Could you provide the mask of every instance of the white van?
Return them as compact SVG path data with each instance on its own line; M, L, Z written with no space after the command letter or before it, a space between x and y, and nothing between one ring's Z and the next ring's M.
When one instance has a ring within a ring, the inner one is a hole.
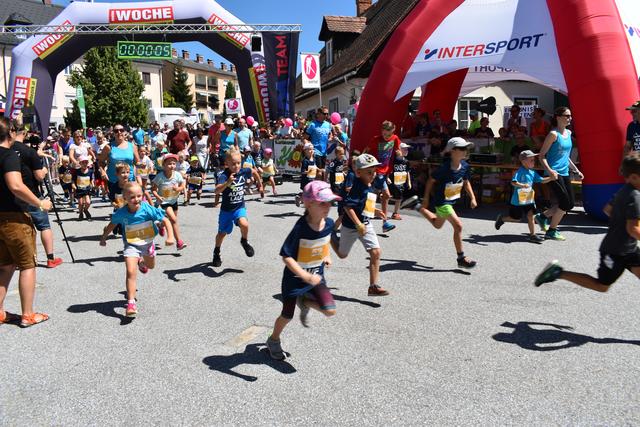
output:
M166 122L172 129L174 120L184 120L185 123L192 123L195 127L199 122L198 114L187 114L182 108L151 108L148 112L148 123L150 124L157 121L162 128Z

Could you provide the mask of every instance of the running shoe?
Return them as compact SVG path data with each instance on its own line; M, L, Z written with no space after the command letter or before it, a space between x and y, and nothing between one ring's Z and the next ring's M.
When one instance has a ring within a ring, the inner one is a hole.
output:
M469 269L474 268L477 264L477 262L467 257L457 258L457 263L458 267L463 268Z
M368 296L385 296L389 295L389 292L380 286L378 285L371 285L368 289Z
M545 239L560 241L564 241L567 239L562 235L561 235L557 229L549 229L545 234Z
M528 241L534 243L541 244L544 240L544 238L535 234L533 234L529 236Z
M58 266L63 263L63 260L60 258L56 257L56 258L47 260L47 268L54 268Z
M255 253L254 248L246 241L241 240L241 244L244 250L247 257L253 257Z
M396 228L396 226L387 221L385 221L382 228L384 233L390 232Z
M501 214L499 214L496 219L494 225L494 226L496 230L500 230L501 226L504 225L503 215Z
M414 207L419 201L419 196L415 195L411 197L406 199L401 203L400 208L403 209L409 209Z
M147 267L142 259L140 259L138 263L138 267L139 271L143 274L147 274L149 270L149 268Z
M300 310L300 320L303 327L308 328L309 326L309 322L308 315L309 317L310 308L305 305L304 302L304 297L298 297L296 302L298 307Z
M547 217L539 213L534 216L535 220L540 227L542 231L548 231L549 227L549 221Z
M554 261L550 262L536 278L534 283L536 287L540 287L542 284L549 283L553 282L558 279L563 271L563 268L559 264L557 260L552 260Z
M187 244L181 240L178 240L177 243L177 249L180 250L181 250L187 247Z
M277 360L285 360L286 356L281 346L281 342L273 340L270 335L266 342L267 347L271 358Z
M213 267L219 267L222 265L222 261L219 253L215 253L214 251L212 263Z
M402 220L402 218L400 214L398 213L393 213L391 217L391 219L396 220Z
M92 219L92 217L89 211L87 210L84 211L84 212L87 219Z
M128 302L126 308L126 317L134 318L136 317L138 312L137 309L137 305L135 301L133 302Z

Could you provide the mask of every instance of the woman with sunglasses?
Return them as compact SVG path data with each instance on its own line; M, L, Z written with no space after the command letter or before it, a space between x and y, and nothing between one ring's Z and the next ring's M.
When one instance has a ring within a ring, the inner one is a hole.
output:
M128 141L124 127L117 123L113 128L114 136L114 140L111 144L107 145L103 148L99 158L100 163L106 171L106 177L103 176L103 179L108 179L109 193L111 195L118 193L117 189L118 183L118 177L116 171L117 164L122 163L128 164L130 168L130 175L129 180L134 182L134 165L137 165L140 161L137 149L134 146L133 142Z
M566 128L570 125L572 117L571 112L568 107L559 107L555 112L552 121L553 128L547 136L540 152L540 159L545 171L545 176L551 176L556 179L548 184L556 198L553 206L542 214L536 215L536 220L542 229L546 231L545 238L555 240L564 241L565 237L560 234L557 228L565 214L574 207L574 196L569 172L574 171L581 181L584 177L570 158L572 147L572 132Z

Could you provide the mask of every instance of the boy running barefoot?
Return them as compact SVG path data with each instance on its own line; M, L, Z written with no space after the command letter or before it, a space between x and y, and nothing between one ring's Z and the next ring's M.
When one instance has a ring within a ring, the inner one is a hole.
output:
M119 224L123 229L124 254L126 269L126 288L127 296L126 317L136 317L137 313L136 292L137 269L144 274L155 267L155 250L154 239L158 232L155 221L163 222L168 234L165 244L169 246L174 244L174 239L169 220L165 216L165 212L143 201L143 191L139 184L130 182L124 185L123 191L126 206L119 209L113 214L110 222L104 229L100 242L100 246L106 246L106 238Z
M365 250L370 254L370 284L368 290L368 296L385 296L390 293L378 285L381 250L376 233L370 220L376 216L386 219L385 214L374 206L377 198L371 186L376 176L376 168L379 164L375 157L369 154L363 154L355 159L356 178L346 198L344 205L344 215L339 238L334 231L331 240L331 244L338 257L342 259L346 258L357 239L361 242Z
M280 251L285 267L282 282L283 307L280 316L276 319L273 331L266 344L272 359L283 360L286 356L281 346L280 335L293 316L297 304L300 309L300 319L304 327L308 327L308 315L311 308L329 317L336 314L336 304L325 282L324 269L331 265L330 252L330 237L334 224L332 220L327 218L333 202L341 199L331 191L329 184L321 181L313 181L304 188L302 196L306 210L304 216L299 219L285 241Z
M440 168L434 172L427 182L423 201L419 211L436 229L440 229L447 221L452 225L454 232L454 244L457 254L457 265L462 268L474 268L477 263L464 255L462 240L462 223L452 206L460 199L463 188L470 197L470 205L473 210L478 206L470 181L471 172L469 164L464 160L467 155L467 150L471 143L459 137L454 137L448 141L444 153L450 153L450 158L446 158ZM435 214L427 209L432 190L435 186L434 200L435 204Z
M220 174L218 184L215 189L215 194L222 194L222 203L219 218L218 233L215 239L215 245L212 263L214 267L219 267L223 264L220 255L221 246L226 235L231 234L235 225L241 229L241 244L248 257L254 257L254 249L248 242L249 225L244 200L245 192L248 181L253 177L258 186L261 197L265 197L261 179L255 170L248 168L241 168L242 157L237 149L233 148L226 153L225 160L226 169Z
M608 292L611 286L623 273L625 269L640 277L640 250L637 243L640 238L640 156L633 154L623 159L622 172L626 183L614 196L610 203L604 208L604 212L610 217L609 229L600 246L600 265L597 272L597 278L581 273L566 271L556 261L552 261L538 276L535 281L535 286L538 287L545 283L551 283L558 279L566 280L585 288L600 292Z

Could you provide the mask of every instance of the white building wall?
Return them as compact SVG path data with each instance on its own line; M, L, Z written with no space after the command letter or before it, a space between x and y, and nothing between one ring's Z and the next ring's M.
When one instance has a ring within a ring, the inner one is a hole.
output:
M358 78L349 80L322 92L322 104L320 103L319 95L316 91L314 95L297 102L295 108L297 112L302 114L306 117L308 112L315 111L320 105L330 106L330 113L336 112L343 113L347 112L351 104L352 90L355 90L355 98L359 99L366 83L367 79ZM338 109L333 108L337 103Z

